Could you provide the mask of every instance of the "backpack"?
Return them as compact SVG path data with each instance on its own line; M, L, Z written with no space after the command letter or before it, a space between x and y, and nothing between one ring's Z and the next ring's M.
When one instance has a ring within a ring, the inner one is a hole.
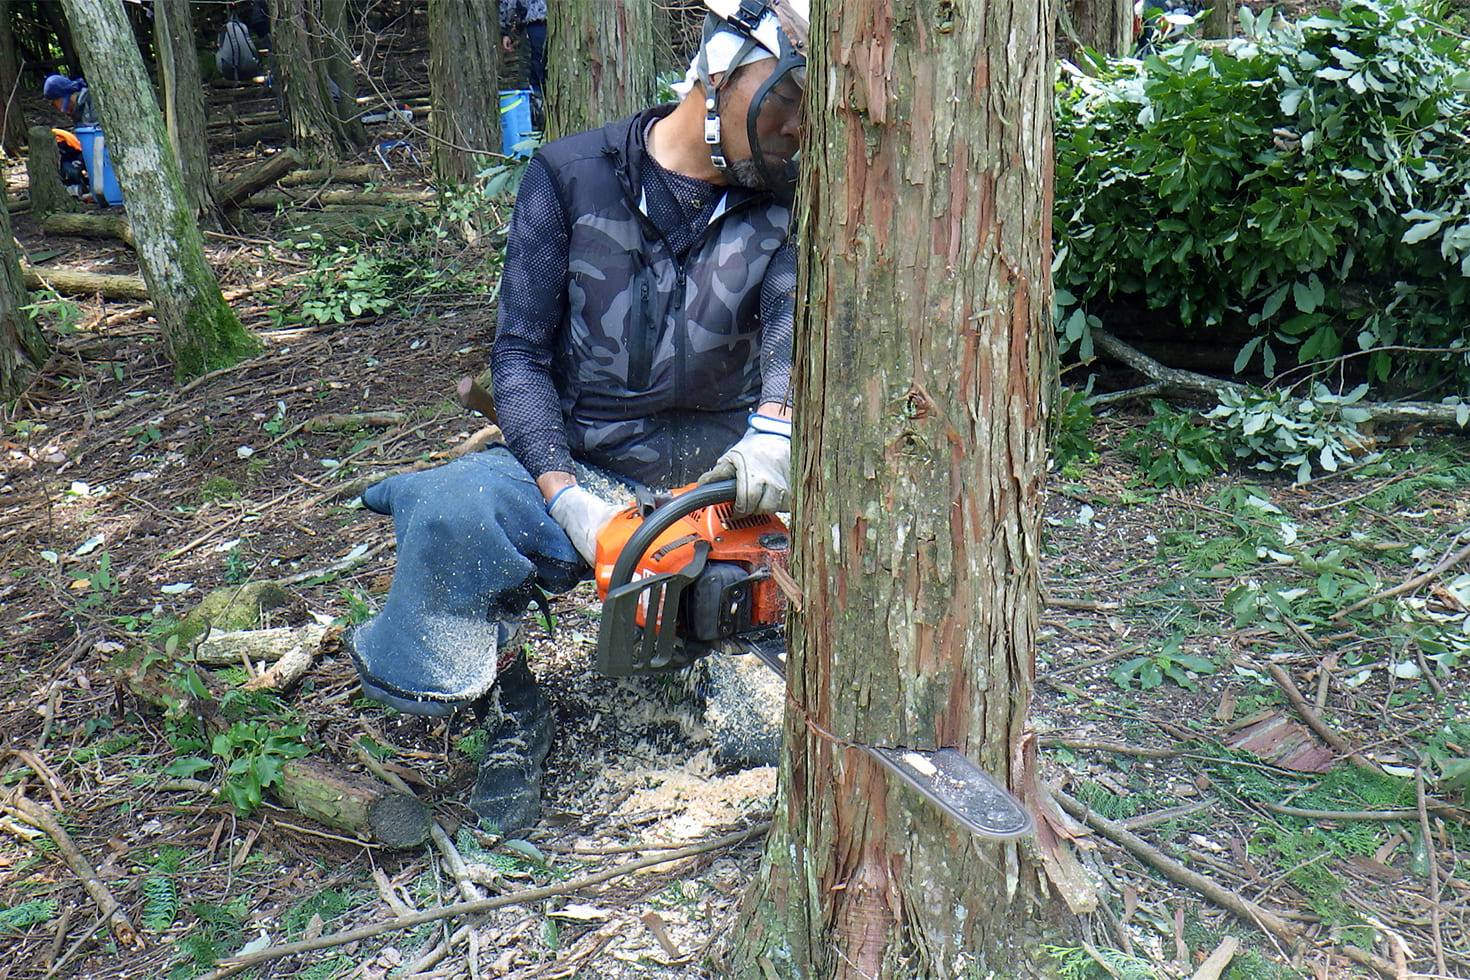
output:
M252 78L261 72L260 60L247 28L241 21L232 18L226 22L221 32L216 58L221 75L228 80L243 81Z

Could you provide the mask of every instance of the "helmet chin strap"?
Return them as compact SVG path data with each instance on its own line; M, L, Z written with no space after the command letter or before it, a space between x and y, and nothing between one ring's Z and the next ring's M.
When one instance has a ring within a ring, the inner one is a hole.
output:
M731 67L724 72L718 85L713 84L708 67L708 53L703 43L696 62L697 73L705 93L704 141L708 145L712 165L733 183L730 165L723 151L722 121L719 112L720 94L746 56L760 44L748 35L743 40L741 48L731 62ZM705 42L719 27L718 20L711 15L706 21L704 32Z

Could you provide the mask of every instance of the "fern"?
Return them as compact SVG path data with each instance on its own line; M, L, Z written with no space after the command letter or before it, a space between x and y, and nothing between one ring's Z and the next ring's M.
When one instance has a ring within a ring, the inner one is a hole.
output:
M141 890L145 898L142 925L147 930L160 933L166 931L176 920L179 909L177 890L172 878L162 875L154 875L143 880Z
M314 962L308 967L295 975L296 980L332 980L336 977L345 969L354 966L350 959L343 956L338 956L328 959L321 959Z
M32 899L8 908L0 909L0 931L20 931L32 925L47 921L54 917L57 911L57 904L55 900L47 899Z

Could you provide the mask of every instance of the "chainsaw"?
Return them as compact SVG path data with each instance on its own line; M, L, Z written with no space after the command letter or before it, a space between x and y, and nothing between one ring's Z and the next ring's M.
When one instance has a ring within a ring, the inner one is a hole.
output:
M786 601L778 579L786 574L789 537L786 525L775 515L733 516L734 481L723 481L702 486L689 485L664 498L647 494L614 517L598 535L594 576L603 605L598 642L598 667L608 677L677 670L710 653L755 654L779 671L785 648L783 629Z
M603 604L598 637L598 667L608 677L673 671L711 653L756 655L784 680L786 588L794 587L786 568L790 541L787 526L774 516L734 517L735 481L684 487L665 498L643 493L636 502L617 514L598 536L594 576ZM853 745L975 835L992 840L1011 840L1031 833L1034 823L1028 810L1010 791L952 747L932 750Z

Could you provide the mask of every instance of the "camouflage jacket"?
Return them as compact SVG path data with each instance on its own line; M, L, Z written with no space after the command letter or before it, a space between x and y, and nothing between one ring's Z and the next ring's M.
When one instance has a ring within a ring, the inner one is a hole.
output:
M525 385L538 383L522 367L525 357L506 356L519 341L508 336L506 307L515 307L514 298L502 294L501 322L492 359L496 400L510 447L535 477L551 469L568 469L569 456L652 486L671 487L692 481L745 432L747 416L762 396L763 358L770 373L771 352L762 352L761 293L768 266L789 235L790 213L764 193L732 188L681 264L640 207L640 169L645 159L644 132L660 107L596 130L555 141L537 151L553 181L568 235L563 319L543 354L547 380L555 386L561 426L538 427L534 413L517 419L513 402L525 403ZM505 283L512 282L516 253L507 251ZM789 371L790 347L780 355ZM545 269L539 275L556 276L559 270Z

